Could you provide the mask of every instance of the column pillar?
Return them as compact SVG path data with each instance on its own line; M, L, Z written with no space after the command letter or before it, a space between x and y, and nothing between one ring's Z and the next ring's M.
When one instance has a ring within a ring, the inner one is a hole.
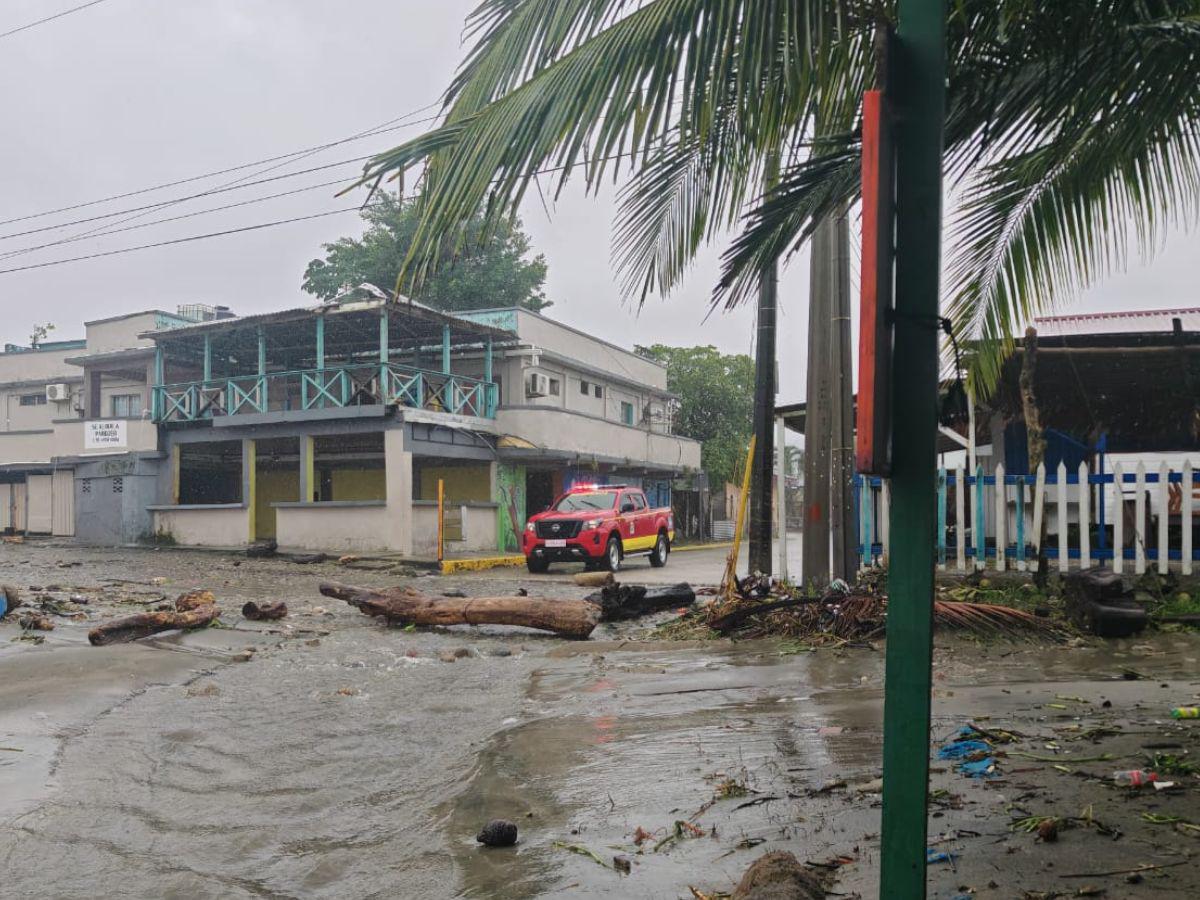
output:
M171 493L171 505L179 505L180 501L181 467L181 445L176 443L171 446L170 459Z
M388 549L411 556L413 544L413 525L412 504L413 490L412 453L406 449L406 430L403 426L384 430L386 505L387 512L384 538Z
M323 370L325 366L325 316L317 316L316 323L316 367Z
M299 440L299 449L300 485L299 498L301 502L314 502L318 487L315 477L315 452L314 438L310 435L302 435Z
M242 501L247 507L248 532L247 541L252 542L256 540L256 441L252 439L243 439L242 446Z
M86 382L87 394L85 406L87 419L97 419L103 417L102 402L102 394L101 390L102 376L101 372L90 368L86 374Z
M156 422L161 417L163 412L160 391L155 389L165 383L165 360L162 345L156 345L153 366L153 373L151 393L151 401L152 417Z
M211 335L207 333L203 337L204 344L203 349L203 372L202 377L205 387L212 377Z
M450 336L451 334L449 325L444 325L442 333L442 372L445 374L450 374Z
M386 364L389 360L389 317L387 309L385 307L381 312L379 328L379 348L380 364Z
M266 344L265 331L264 327L260 325L257 329L257 373L260 377L266 374Z

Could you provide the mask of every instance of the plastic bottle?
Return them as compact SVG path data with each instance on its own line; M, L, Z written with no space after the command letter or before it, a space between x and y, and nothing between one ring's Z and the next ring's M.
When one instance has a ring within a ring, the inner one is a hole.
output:
M1172 717L1176 719L1200 719L1200 707L1193 706L1191 707L1178 707L1171 710Z
M1126 786L1137 788L1157 781L1158 777L1157 773L1146 770L1129 770L1115 772L1112 777L1116 784Z

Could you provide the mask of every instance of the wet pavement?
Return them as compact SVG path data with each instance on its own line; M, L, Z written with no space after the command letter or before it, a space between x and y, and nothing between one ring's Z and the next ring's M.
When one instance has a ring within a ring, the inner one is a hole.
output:
M315 592L320 579L497 596L526 585L534 595L581 597L569 579L507 570L448 579L179 551L70 550L47 543L0 546L0 582L58 588L52 597L89 597L79 621L62 616L41 645L13 641L20 629L0 624L0 859L5 897L685 897L730 890L751 860L769 849L789 849L827 874L839 893L877 895L883 648L808 652L786 641L662 643L643 622L599 627L589 642L571 642L510 628L388 629ZM934 760L931 846L952 854L952 863L930 865L930 897L1023 897L1096 886L1114 897L1195 897L1200 838L1183 824L1200 822L1200 785L1195 776L1176 777L1180 792L1126 792L1097 777L1138 765L1146 744L1173 744L1167 754L1200 753L1200 722L1171 722L1166 710L1200 696L1200 638L1163 634L1142 640L1062 647L940 640L936 657L933 746L967 723L1020 732L1020 741L999 747L1000 778L973 780ZM85 644L90 625L197 586L217 594L226 627L102 648ZM494 817L511 818L522 830L517 847L487 851L473 842L480 825ZM1035 814L1077 818L1053 845L1010 827L1014 820ZM292 613L279 623L246 623L237 611L247 599L285 599ZM1107 872L1154 864L1135 885ZM616 855L629 858L629 875L613 867ZM1117 840L1093 823L1120 830Z

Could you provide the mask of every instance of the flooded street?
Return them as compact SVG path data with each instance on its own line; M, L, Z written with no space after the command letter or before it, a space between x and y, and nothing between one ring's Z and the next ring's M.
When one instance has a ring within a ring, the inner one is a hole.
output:
M776 641L683 643L657 642L647 624L602 625L588 642L571 642L506 628L389 629L316 592L321 579L373 585L409 583L427 593L510 594L522 585L544 595L579 597L587 591L558 579L533 581L517 570L450 578L175 551L92 551L31 544L0 548L0 580L31 594L88 597L85 621L61 617L40 646L19 640L15 624L0 625L0 850L6 897L684 897L730 890L750 862L767 849L787 849L829 875L837 891L873 896L877 877L883 649L807 652ZM1195 775L1184 792L1129 795L1091 776L1134 767L1145 743L1171 744L1177 754L1200 751L1197 723L1171 723L1166 712L1200 692L1200 640L1183 634L1063 648L942 640L936 656L933 747L968 723L1020 732L994 779L969 779L935 759L930 844L952 854L952 864L930 866L930 897L1009 897L1100 883L1113 896L1194 897L1196 837L1142 814L1200 823ZM197 586L213 590L224 612L225 627L101 648L86 645L88 626ZM1051 845L1009 828L1018 812L1076 817L1090 804L1093 819L1118 828L1120 838L1080 825ZM495 816L512 819L522 832L515 848L485 851L473 839L482 824ZM246 622L237 610L248 599L286 599L291 614L278 623ZM1066 876L1161 864L1136 888L1117 877ZM629 875L614 867L614 855L629 859Z

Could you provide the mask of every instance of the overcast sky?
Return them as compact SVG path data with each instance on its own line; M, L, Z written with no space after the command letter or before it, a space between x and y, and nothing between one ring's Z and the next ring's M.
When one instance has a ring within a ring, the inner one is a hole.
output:
M0 40L0 130L0 219L9 220L234 166L342 139L426 107L438 98L462 55L461 24L476 0L106 0L90 8ZM221 238L0 275L0 341L26 342L35 322L54 322L56 338L82 337L82 321L147 308L194 302L228 305L241 314L311 302L299 288L304 267L326 241L361 230L352 212ZM609 263L612 195L591 199L574 190L553 206L549 219L535 197L523 212L527 229L549 262L547 294L555 303L550 315L617 343L715 344L727 353L751 351L753 310L705 317L720 248L705 253L682 290L639 311L622 303ZM77 235L98 226L113 227L117 217L0 240L0 269L22 266L345 208L354 204L326 187L251 205L9 256L12 251ZM1128 271L1089 291L1072 309L1091 310L1196 305L1197 262L1190 235L1173 233L1150 266L1134 261ZM807 258L801 254L781 275L779 347L782 403L804 398ZM126 227L352 176L362 163L348 164L156 210L116 227ZM261 171L262 166L106 204L0 226L0 236L185 196ZM420 124L322 151L257 178L335 163L384 149L427 126ZM0 33L80 4L84 0L5 0L0 6Z

